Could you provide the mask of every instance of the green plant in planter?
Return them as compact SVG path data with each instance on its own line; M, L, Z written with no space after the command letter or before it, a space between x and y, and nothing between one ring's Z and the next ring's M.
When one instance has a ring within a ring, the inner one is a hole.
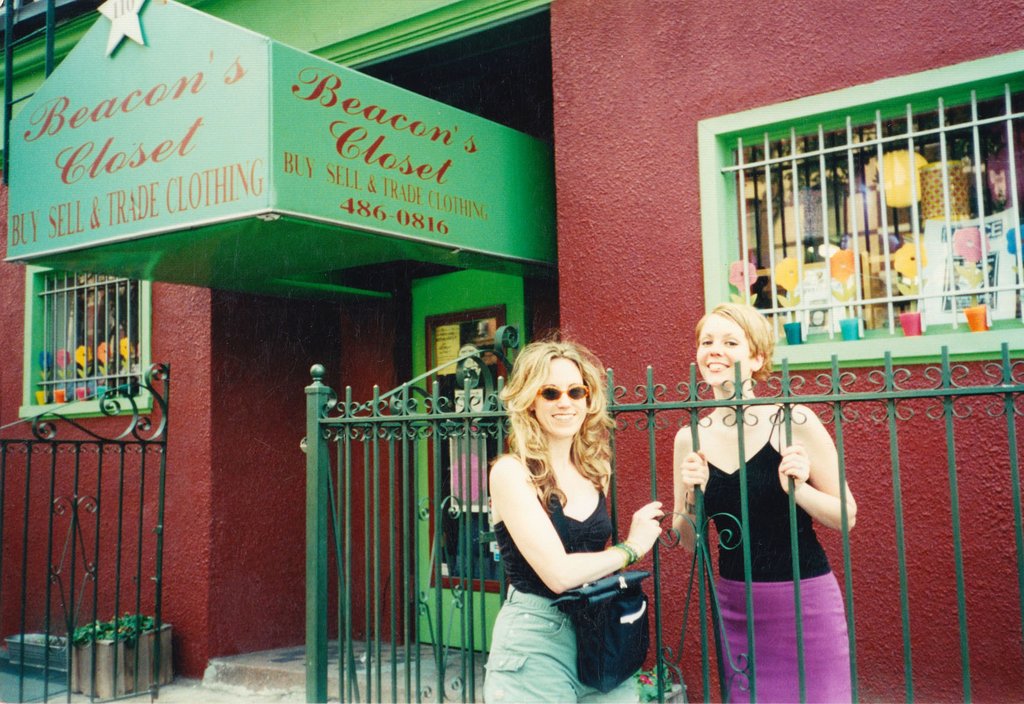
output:
M638 695L641 702L648 702L657 700L659 696L656 668L649 670L641 670L634 675L637 686Z
M134 643L138 638L140 634L155 630L155 620L151 617L140 614L125 614L124 616L106 621L99 620L79 627L74 630L72 637L72 641L75 646L84 646L97 641L109 641L116 640L128 643Z

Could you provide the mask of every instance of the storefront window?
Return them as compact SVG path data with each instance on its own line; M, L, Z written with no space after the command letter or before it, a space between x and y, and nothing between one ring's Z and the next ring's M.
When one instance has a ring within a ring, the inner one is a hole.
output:
M26 309L26 327L30 351L27 406L36 407L75 402L78 407L68 407L73 412L89 412L83 402L97 402L105 394L123 398L139 396L140 375L148 361L148 285L135 280L111 276L36 269L29 272L30 301Z
M709 203L732 200L733 215L710 220L724 236L706 263L724 270L706 274L729 285L708 291L709 305L725 298L750 301L774 321L781 340L785 323L800 323L796 344L914 335L918 324L927 335L963 333L969 330L969 310L982 306L985 327L1020 330L1023 283L1019 207L1024 201L1024 74L978 80L877 103L855 104L857 94L887 95L879 86L845 91L846 109L716 136L721 190ZM726 127L731 118L719 118L701 126ZM798 113L800 100L782 108ZM828 104L820 95L805 104ZM732 116L731 125L744 121L744 116Z

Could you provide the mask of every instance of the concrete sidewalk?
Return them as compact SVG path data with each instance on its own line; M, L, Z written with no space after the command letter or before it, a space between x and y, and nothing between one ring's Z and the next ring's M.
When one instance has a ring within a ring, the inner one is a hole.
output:
M291 647L212 659L201 680L178 678L159 689L158 702L211 704L274 703L305 703L305 646ZM357 685L364 696L368 692L366 677L368 668L374 681L372 688L381 701L415 701L417 696L408 693L405 683L407 675L413 683L417 671L422 687L420 697L423 702L435 701L434 692L438 674L432 646L420 645L418 664L405 663L405 648L397 648L393 655L389 646L382 646L378 655L370 658L371 663L379 659L376 665L367 666L368 654L363 643L356 643L353 654ZM461 700L463 668L462 651L452 650L449 654L444 674L444 687L448 699ZM340 688L338 677L338 642L330 642L328 649L328 696L330 701L337 701ZM475 683L478 699L482 699L483 667L485 656L479 653L473 658ZM89 702L88 697L73 695L72 702ZM146 702L149 696L142 694L130 701ZM66 701L63 693L59 699L55 697L49 701ZM392 682L398 688L392 692Z

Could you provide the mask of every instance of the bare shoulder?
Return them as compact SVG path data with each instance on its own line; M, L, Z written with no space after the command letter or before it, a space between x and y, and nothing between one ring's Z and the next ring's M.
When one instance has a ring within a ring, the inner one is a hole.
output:
M793 421L792 425L793 437L794 442L801 444L810 449L834 447L834 441L829 431L816 413L809 407L802 405L793 406L792 415Z
M522 515L524 511L529 512L537 504L537 493L527 468L517 457L507 454L498 458L492 466L490 472L490 489L492 516L495 523L503 522L506 515Z
M492 466L490 472L490 480L492 488L496 485L503 485L525 483L529 481L529 472L525 466L518 457L510 454L504 454L497 459Z
M797 404L792 407L791 415L793 422L794 433L798 432L798 429L803 429L811 433L827 432L823 423L815 411L808 406L801 404Z
M686 454L690 452L693 446L692 437L692 432L690 426L683 426L676 433L674 441L674 448L676 452Z

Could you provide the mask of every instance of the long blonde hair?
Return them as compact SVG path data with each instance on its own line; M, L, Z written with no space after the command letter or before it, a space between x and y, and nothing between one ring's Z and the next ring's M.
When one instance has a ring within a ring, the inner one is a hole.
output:
M566 496L558 486L549 455L548 438L531 410L539 389L546 383L552 360L562 358L573 362L580 371L583 383L589 390L586 415L580 429L573 439L570 457L577 470L600 491L607 493L611 475L609 433L612 423L607 411L605 381L600 363L589 350L575 342L560 340L546 340L528 344L518 355L508 385L500 392L509 414L511 428L508 437L509 452L520 459L528 469L545 509L549 511L551 498L555 496L564 507Z

